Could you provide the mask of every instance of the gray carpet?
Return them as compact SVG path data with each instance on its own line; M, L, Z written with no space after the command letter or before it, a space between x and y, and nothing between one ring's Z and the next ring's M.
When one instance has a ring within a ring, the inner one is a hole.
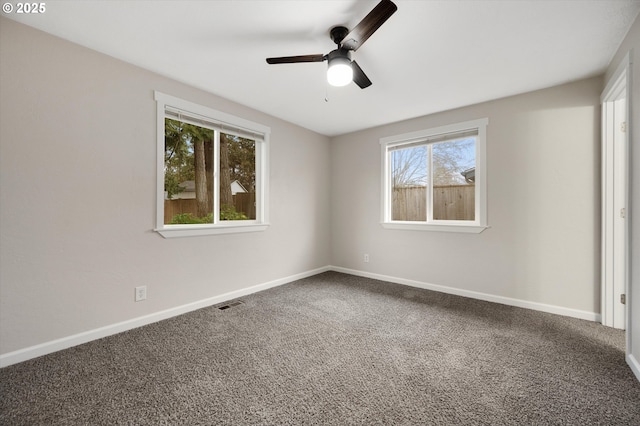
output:
M223 310L211 307L19 364L0 370L0 424L5 425L164 425L458 425L640 425L640 385L624 361L624 333L594 323L423 290L333 272L329 272L242 298L245 303Z

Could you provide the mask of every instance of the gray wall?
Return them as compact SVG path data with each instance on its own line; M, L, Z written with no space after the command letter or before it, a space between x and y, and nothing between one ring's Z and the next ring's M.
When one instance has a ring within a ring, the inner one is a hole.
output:
M310 271L329 264L329 139L286 122L2 18L0 26L0 105L2 118L0 140L0 350L2 354L274 280ZM154 232L156 204L156 106L153 96L154 89L271 127L270 168L270 227L267 232L172 239L168 240ZM134 304L134 286L148 285L148 301Z
M332 140L332 264L344 268L542 304L553 305L594 314L600 311L599 263L600 119L599 95L602 89L602 78L593 78L556 87L427 116L337 137ZM490 228L479 234L387 230L380 226L381 166L380 138L485 117L487 117L488 217ZM363 253L370 253L370 263L363 263Z
M631 341L631 361L634 365L636 375L640 378L640 58L640 16L638 16L623 42L613 58L605 77L608 79L615 71L626 54L631 51L631 59L635 62L632 66L631 79L630 119L629 124L630 132L630 202L629 215L631 236L630 241L630 288L628 306L630 316L632 333L629 337Z

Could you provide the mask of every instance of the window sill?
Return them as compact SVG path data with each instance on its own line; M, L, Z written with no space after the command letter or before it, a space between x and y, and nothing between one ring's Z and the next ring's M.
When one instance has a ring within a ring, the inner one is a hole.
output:
M242 224L234 223L229 224L207 225L167 225L162 228L155 229L162 237L167 238L187 237L238 233L259 232L265 231L268 228L269 224L261 223Z
M473 224L453 224L449 223L445 224L428 224L416 222L383 222L381 224L383 228L388 229L399 230L447 232L470 233L480 233L489 228L489 226L485 226Z

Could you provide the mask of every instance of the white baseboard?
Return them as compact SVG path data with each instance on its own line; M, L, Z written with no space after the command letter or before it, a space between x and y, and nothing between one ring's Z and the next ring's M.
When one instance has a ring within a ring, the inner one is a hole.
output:
M419 288L476 299L507 305L529 309L571 317L597 322L600 322L601 316L596 313L540 303L511 298L467 290L427 283L384 275L334 266L329 269L338 272L406 285Z
M304 278L328 271L333 271L401 284L424 289L529 309L598 322L600 322L600 315L596 313L500 296L433 284L334 266L326 266L312 270L205 299L129 320L47 342L26 348L0 355L0 368L21 362L98 339L146 325L226 301L275 287ZM630 354L627 361L640 381L640 365Z
M628 354L626 358L627 363L638 380L639 382L640 380L640 363L632 354Z
M146 325L230 300L275 287L331 270L329 266L312 270L227 293L154 313L92 330L69 336L0 355L0 368L58 351Z

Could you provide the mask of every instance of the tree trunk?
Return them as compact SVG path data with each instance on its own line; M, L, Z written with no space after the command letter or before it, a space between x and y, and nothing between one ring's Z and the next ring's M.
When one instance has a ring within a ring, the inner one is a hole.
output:
M221 132L220 137L220 203L221 207L224 205L230 206L234 205L231 189L231 177L229 163L229 152L227 136Z
M203 141L199 140L194 142L195 180L195 187L197 210L196 215L199 217L205 217L212 211L208 208L210 204L207 189L207 180L205 158L205 145Z
M214 190L213 186L214 182L213 176L214 172L214 144L213 139L209 139L204 141L205 165L205 171L207 179L207 193L208 197L207 214L212 213L213 211L213 196Z

